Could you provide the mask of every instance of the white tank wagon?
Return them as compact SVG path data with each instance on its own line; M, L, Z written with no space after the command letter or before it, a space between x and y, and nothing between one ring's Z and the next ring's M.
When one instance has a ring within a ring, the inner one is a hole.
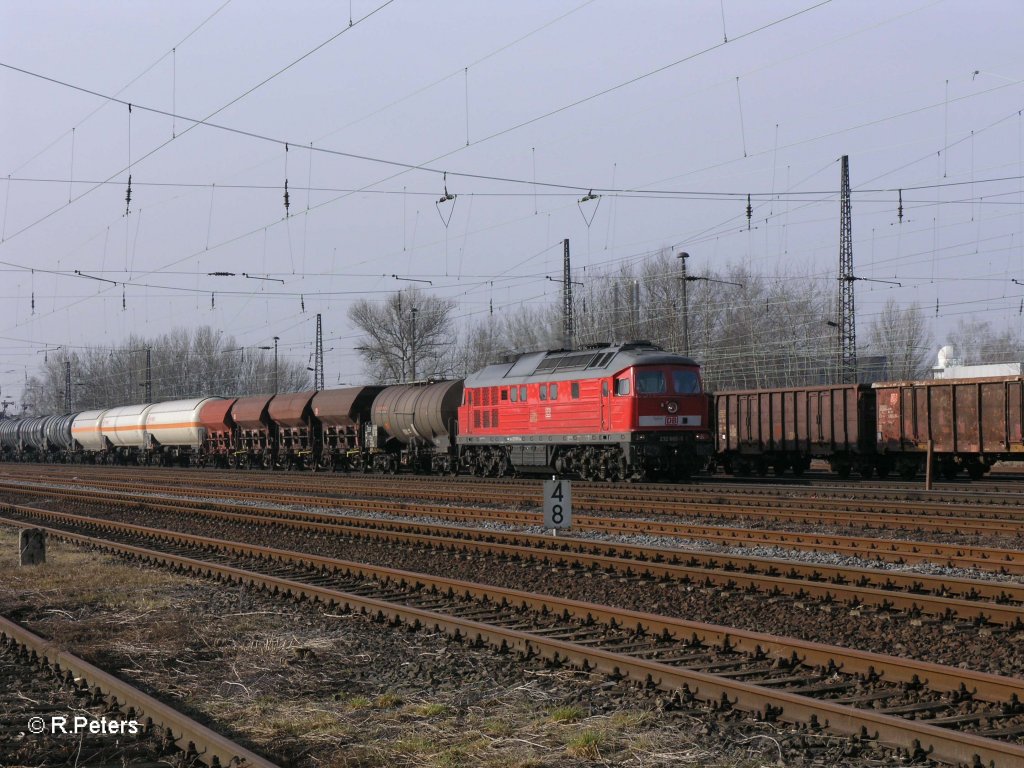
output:
M170 446L198 448L202 445L206 437L206 429L201 425L200 412L207 403L224 399L219 397L207 397L163 402L151 405L147 411L145 427L152 442L162 446Z
M207 428L200 419L201 412L209 403L224 400L219 397L206 397L163 402L154 404L148 409L146 417L147 448L161 455L158 460L165 464L179 463L201 465L203 448L207 437ZM150 456L143 458L148 462Z
M115 448L136 449L143 449L146 445L146 417L153 404L147 403L112 408L105 411L100 420L100 431L105 439Z
M95 453L104 451L108 445L100 429L101 421L107 409L83 411L75 415L71 428L71 434L74 441L83 451Z

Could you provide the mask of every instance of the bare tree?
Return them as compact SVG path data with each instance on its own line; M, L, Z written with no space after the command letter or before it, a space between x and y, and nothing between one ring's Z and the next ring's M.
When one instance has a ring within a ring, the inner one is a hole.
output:
M273 353L254 347L238 347L235 340L207 327L194 330L179 329L152 339L133 336L117 347L76 350L68 354L51 353L39 372L28 380L22 400L32 404L36 413L62 413L65 409L66 364L71 363L71 410L103 408L144 402L147 377L146 354L148 349L150 359L149 374L154 401L217 395L236 396L272 391L275 365ZM279 359L277 365L278 390L284 392L308 389L311 379L305 365Z
M968 320L960 319L956 328L947 339L954 347L956 357L965 365L1012 362L1024 362L1024 341L1015 330L1008 328L1000 332L995 331L989 322L974 319Z
M420 379L450 377L457 366L455 361L456 337L452 313L456 305L453 301L427 294L411 286L378 303L362 299L349 308L348 317L364 335L357 349L371 378L379 383L398 383Z
M932 338L920 306L916 302L904 310L891 297L879 315L870 322L868 351L885 357L885 378L896 380L921 378L927 371L931 356Z

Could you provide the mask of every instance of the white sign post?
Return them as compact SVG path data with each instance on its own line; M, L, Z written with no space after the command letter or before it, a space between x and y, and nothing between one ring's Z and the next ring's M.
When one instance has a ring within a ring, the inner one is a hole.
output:
M569 529L571 525L572 510L571 495L571 481L567 479L559 479L552 476L552 480L544 480L544 529L552 529L557 536L557 529Z

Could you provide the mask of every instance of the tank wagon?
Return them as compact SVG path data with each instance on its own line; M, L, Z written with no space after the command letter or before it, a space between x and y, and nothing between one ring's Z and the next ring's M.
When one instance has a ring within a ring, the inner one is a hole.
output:
M19 420L15 418L7 418L0 420L0 457L5 461L15 461L20 452L17 436L17 427Z
M576 474L585 479L630 480L683 478L707 466L713 450L708 397L702 391L699 365L690 358L669 353L646 341L599 345L582 350L529 353L507 363L492 365L466 378L464 402L459 410L461 468L478 475L500 476L514 471Z
M458 413L463 394L463 380L453 380L386 387L377 394L372 403L370 423L366 426L363 468L394 473L404 468L417 472L451 473L457 470L458 464Z
M49 417L44 424L44 429L47 441L50 447L50 461L66 461L73 451L74 447L71 430L75 414L71 413L58 416Z
M779 476L789 469L796 475L802 475L813 459L825 459L840 476L847 477L855 469L866 478L876 472L883 477L889 472L889 462L877 452L875 442L875 393L868 385L853 384L719 392L714 395L716 461L727 473L743 475L753 472L763 476L771 469Z
M903 477L912 477L926 466L928 442L932 442L935 467L944 477L953 477L964 469L973 480L982 477L996 461L1024 461L1024 377L1009 376L972 379L948 379L875 383L873 387L877 397L877 440L879 452L891 462Z
M109 445L100 431L100 423L105 412L102 408L80 412L74 416L71 429L75 452L74 460L81 461L92 460L98 455L107 450Z

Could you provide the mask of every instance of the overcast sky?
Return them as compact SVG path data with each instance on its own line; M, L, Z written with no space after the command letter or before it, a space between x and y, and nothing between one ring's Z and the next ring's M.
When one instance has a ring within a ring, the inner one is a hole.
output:
M113 345L132 333L152 336L180 326L212 325L246 345L263 345L280 335L282 355L305 362L312 351L316 312L324 313L327 384L361 380L345 309L361 295L375 300L413 283L458 301L459 318L476 318L556 297L563 238L570 238L576 278L668 248L689 251L691 273L742 263L755 272L813 272L822 290L837 290L840 155L851 157L855 274L902 284L856 283L859 334L888 298L922 304L940 337L965 316L1020 328L1024 275L1024 53L1022 0L694 0L618 2L611 0L415 0L95 2L0 3L0 201L3 206L0 305L0 391L15 399L48 348ZM897 189L903 189L903 223L897 221ZM125 216L128 174L132 177L130 212ZM598 202L577 203L593 187ZM755 210L747 230L747 193ZM438 204L446 186L456 200ZM289 217L282 202L288 177Z

